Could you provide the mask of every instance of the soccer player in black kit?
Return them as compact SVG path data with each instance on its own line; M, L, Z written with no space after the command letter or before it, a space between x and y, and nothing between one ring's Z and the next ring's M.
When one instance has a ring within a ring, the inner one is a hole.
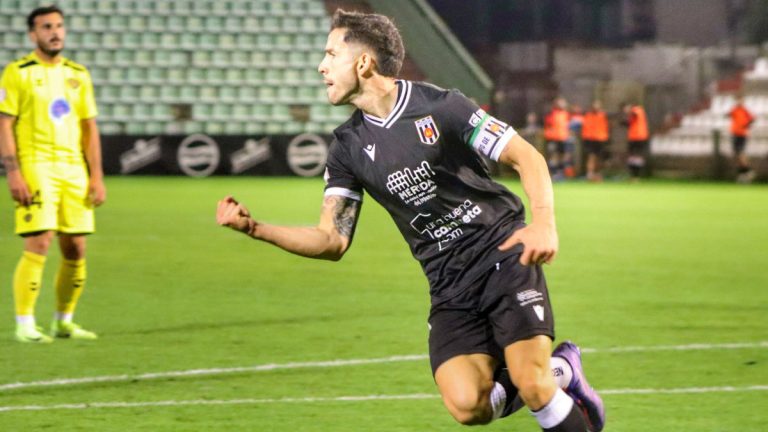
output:
M323 60L319 66L332 105L351 104L358 108L348 121L335 130L327 162L325 195L319 223L316 227L282 227L255 221L245 206L229 196L218 202L216 222L305 257L339 260L351 244L364 192L382 205L390 214L429 279L431 301L429 346L432 371L444 403L454 419L463 424L485 424L527 405L544 431L601 431L606 416L602 401L583 375L579 348L565 341L552 352L554 322L541 265L554 260L558 246L551 179L544 158L509 126L489 115L457 91L447 91L428 84L396 79L405 54L399 31L386 16L339 11L334 14ZM490 178L479 153L517 169L531 206L532 221L525 225L522 200Z

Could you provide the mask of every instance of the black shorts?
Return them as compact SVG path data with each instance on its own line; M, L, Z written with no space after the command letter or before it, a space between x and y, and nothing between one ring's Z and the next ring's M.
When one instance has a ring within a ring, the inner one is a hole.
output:
M743 153L745 149L746 143L746 137L744 136L733 136L732 139L733 151L734 155L739 155Z
M584 147L587 154L601 155L603 150L606 146L606 141L586 140L584 142Z
M629 155L637 155L642 156L646 153L648 141L644 140L642 141L629 141L628 143Z
M519 261L520 255L512 255L494 266L460 295L449 301L432 307L428 321L430 329L429 338L430 361L433 375L442 363L458 355L481 353L490 355L503 363L504 359L503 349L512 343L539 335L546 335L554 340L554 319L543 272L540 266L522 266Z

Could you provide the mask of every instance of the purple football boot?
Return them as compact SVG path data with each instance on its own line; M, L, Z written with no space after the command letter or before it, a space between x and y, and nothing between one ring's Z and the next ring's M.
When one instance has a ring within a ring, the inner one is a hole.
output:
M604 428L605 420L605 408L602 399L587 381L582 368L581 356L580 349L573 343L569 341L564 341L555 348L552 355L565 359L571 367L573 374L572 378L565 391L578 405L585 414L590 432L599 432Z

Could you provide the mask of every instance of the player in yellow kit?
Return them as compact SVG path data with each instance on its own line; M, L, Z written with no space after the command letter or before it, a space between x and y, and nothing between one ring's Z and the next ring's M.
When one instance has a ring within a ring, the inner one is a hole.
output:
M103 203L106 197L101 161L100 137L95 119L97 112L91 78L86 68L61 56L66 34L63 11L55 6L36 8L28 16L28 35L36 48L32 53L6 66L0 79L0 152L12 198L16 203L16 233L24 238L24 250L14 273L13 286L17 324L15 336L18 341L36 343L52 342L53 337L79 339L97 339L96 334L73 323L72 317L86 279L86 235L94 231L94 207ZM45 261L54 233L58 234L62 260L55 279L57 306L49 337L36 325L34 307L40 290Z

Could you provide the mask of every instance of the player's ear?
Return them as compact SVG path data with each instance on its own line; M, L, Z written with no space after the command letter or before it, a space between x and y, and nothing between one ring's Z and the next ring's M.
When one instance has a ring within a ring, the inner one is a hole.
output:
M375 64L374 60L372 56L366 52L363 52L358 59L356 67L356 70L359 75L367 78L371 76L375 69Z

